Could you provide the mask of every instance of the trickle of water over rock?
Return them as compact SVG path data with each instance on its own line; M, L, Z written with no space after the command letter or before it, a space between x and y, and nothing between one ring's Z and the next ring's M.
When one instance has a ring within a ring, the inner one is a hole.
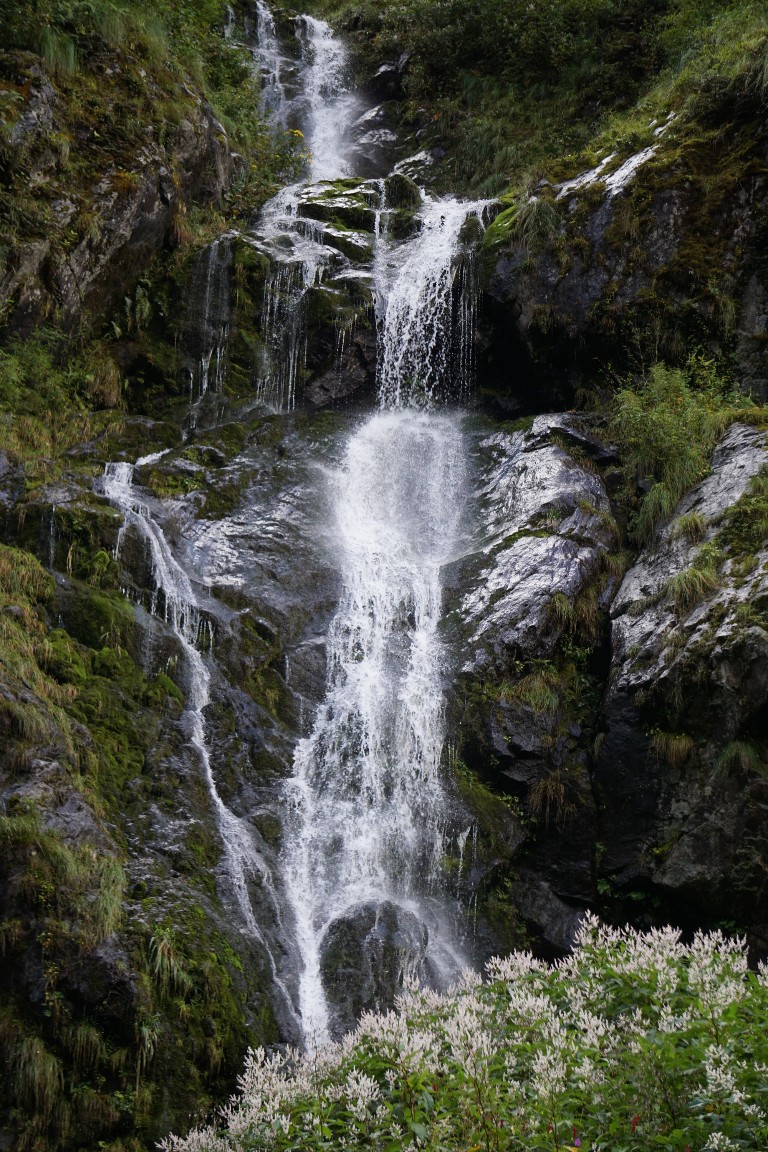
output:
M124 521L115 549L118 554L127 527L133 528L144 542L149 554L154 587L149 608L171 627L183 651L188 679L186 707L183 722L188 739L198 758L214 811L223 851L222 862L229 890L235 900L244 929L262 945L270 962L273 981L293 1016L292 999L279 974L275 960L254 915L248 889L249 876L258 877L266 890L273 893L274 885L264 862L256 849L247 823L241 820L225 805L216 787L206 736L204 713L210 699L210 671L197 645L204 636L211 647L212 636L188 576L176 560L161 527L153 517L134 486L135 467L155 462L166 453L160 452L139 459L133 464L121 462L107 463L101 483L101 491L123 515Z
M188 306L185 330L185 350L189 360L188 366L190 399L193 403L203 397L208 390L221 391L225 373L227 344L231 319L232 273L231 236L223 235L203 249L196 259L191 283L192 295Z
M286 93L282 78L284 61L280 43L272 14L263 0L256 0L256 37L257 47L256 56L262 76L264 106L275 123L284 124L286 117Z

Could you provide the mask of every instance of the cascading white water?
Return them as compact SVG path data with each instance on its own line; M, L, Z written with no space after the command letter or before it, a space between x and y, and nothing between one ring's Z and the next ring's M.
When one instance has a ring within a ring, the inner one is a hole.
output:
M245 930L263 946L269 959L273 979L289 1010L293 1012L291 997L280 976L272 954L255 918L248 891L248 877L258 877L267 889L273 887L271 876L254 844L247 823L239 819L224 803L216 787L206 736L204 713L210 699L210 672L197 646L204 629L204 620L189 577L176 560L161 527L154 519L134 487L135 467L155 462L166 453L160 452L138 459L135 464L116 462L106 464L101 484L102 492L124 517L115 549L116 557L122 545L126 526L134 527L149 551L154 588L149 608L172 628L184 653L188 679L187 698L183 721L189 741L199 760L214 811L223 850L223 862L229 887L237 905Z
M375 267L379 320L379 397L383 407L396 407L406 404L429 404L434 398L466 400L470 384L475 314L475 294L465 265L472 257L462 249L461 232L470 216L481 219L487 203L470 203L447 199L426 201L421 212L422 230L412 241L377 259Z
M308 736L299 743L286 793L287 818L280 866L301 966L298 1013L307 1043L324 1041L332 1026L322 975L323 945L330 927L359 906L392 902L429 926L428 970L438 982L448 982L465 963L453 918L454 887L442 875L442 861L453 835L457 857L463 859L467 827L456 828L440 770L445 735L443 686L449 657L441 639L442 595L441 568L459 552L467 469L461 414L434 411L435 400L467 396L475 312L461 232L469 216L481 217L484 205L424 199L420 231L406 243L389 242L385 214L377 214L373 268L377 306L380 410L352 436L333 484L341 599L327 638L328 669L325 695ZM263 941L248 898L248 877L264 870L246 825L226 807L217 792L206 741L204 715L210 692L210 672L196 645L200 611L192 586L172 555L159 525L137 498L131 465L108 465L103 490L145 540L151 552L156 595L151 608L163 614L180 639L190 673L186 728L202 765L224 845L226 871L245 928ZM266 356L259 388L264 403L291 410L306 352L305 298L331 259L316 223L300 216L303 183L284 189L263 209L251 240L274 261L265 289L263 327ZM293 124L298 113L310 154L310 179L333 180L353 173L348 143L359 105L348 89L346 51L324 22L304 16L296 22L302 44L301 95L288 100L282 80L280 47L269 8L257 4L258 59L266 82L265 103L278 123ZM383 208L385 184L380 182L377 207ZM272 962L274 982L285 991Z
M358 100L348 89L349 64L346 49L325 22L306 15L296 19L297 35L302 45L301 96L292 110L302 126L309 157L307 179L281 190L261 211L256 229L259 242L269 253L274 263L265 286L262 318L265 358L257 386L257 398L279 410L291 410L295 405L297 379L306 359L306 295L321 276L330 254L321 242L322 229L313 221L299 216L300 195L309 182L337 179L350 173L350 165L345 156L345 142L358 109ZM279 73L279 44L270 12L263 3L258 5L258 52L267 80L267 107ZM274 115L285 122L289 112L282 87L279 106Z
M442 612L441 566L453 556L462 516L466 466L460 416L399 409L374 415L351 439L336 484L336 511L343 592L328 638L327 692L310 736L299 744L288 798L292 806L284 862L286 887L293 906L304 969L300 985L300 1011L306 1036L321 1041L328 1035L328 1014L320 972L322 941L332 920L363 902L391 900L424 916L424 899L439 877L448 804L438 773L443 743L443 698L444 652L438 631ZM432 956L435 967L445 967L451 940L442 938L439 920L432 918Z
M347 140L350 128L359 109L359 101L349 90L349 62L345 45L337 38L326 22L304 14L298 21L298 33L302 41L306 62L303 80L303 87L307 108L307 128L306 135L311 157L310 172L312 181L335 180L352 174L348 154Z
M283 855L284 882L293 913L302 965L298 1006L307 1043L323 1043L332 1025L322 975L323 945L334 922L362 906L390 901L428 922L430 934L427 957L432 974L446 982L465 964L452 927L441 869L451 808L439 774L444 738L443 681L447 656L438 632L442 613L441 566L456 555L464 507L466 466L461 415L428 411L437 394L459 398L467 395L475 303L464 298L471 286L462 278L462 229L469 215L481 217L485 205L426 200L421 213L422 230L407 243L389 245L381 213L376 216L374 271L378 317L380 411L352 437L334 484L342 597L327 639L328 668L325 700L318 710L311 734L299 743L287 796L290 812ZM329 128L326 158L333 158L336 177L345 172L334 152L344 141ZM319 87L314 97L323 116L329 111Z

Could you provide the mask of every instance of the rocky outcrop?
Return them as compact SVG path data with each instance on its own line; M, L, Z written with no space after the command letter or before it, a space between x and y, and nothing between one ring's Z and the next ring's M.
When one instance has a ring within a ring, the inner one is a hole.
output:
M396 995L402 991L404 981L417 978L421 974L428 941L428 929L414 914L390 901L367 903L349 911L332 923L325 937L321 959L323 981L332 1015L332 1033L338 1037L354 1028L363 1011L387 1011L393 1007Z
M590 458L610 456L584 421L572 416L539 416L526 431L493 433L484 446L492 463L484 475L481 490L487 534L483 551L473 558L469 587L458 608L464 658L459 690L463 759L493 788L515 797L528 819L507 844L506 870L513 869L512 900L528 927L547 947L566 948L578 922L578 912L592 897L591 852L596 816L591 789L588 735L598 704L595 676L599 667L606 609L617 580L610 574L617 537L604 484Z
M68 328L81 321L91 326L104 319L112 305L132 295L136 283L171 235L172 230L192 204L218 204L229 184L234 167L225 131L207 104L188 89L183 97L185 111L162 143L148 120L142 139L116 161L88 171L85 184L69 178L66 196L58 191L67 168L67 150L52 148L50 140L67 141L72 133L71 109L36 61L21 54L18 63L19 77L25 81L26 101L11 133L9 167L20 174L31 169L40 218L41 237L21 242L0 282L0 305L11 332L25 332L55 315ZM81 122L77 126L78 146L86 152L98 145L99 133ZM120 82L120 68L102 78L107 90Z
M764 431L734 423L713 454L711 474L691 490L623 578L608 494L589 458L610 464L612 451L593 440L589 427L573 417L536 417L527 432L495 433L488 443L494 462L481 487L489 534L459 609L464 660L458 706L463 758L497 794L512 796L525 820L493 834L498 849L487 857L480 888L492 893L494 868L513 876L507 896L540 947L568 948L582 907L596 903L610 915L670 919L686 924L735 921L761 950L768 941L763 899L768 830L765 813L768 742L764 708L768 693L768 550L765 537L767 452ZM482 828L483 796L473 798Z
M762 880L768 829L764 814L767 753L765 711L768 687L768 554L764 535L765 433L735 423L715 451L711 474L683 498L670 521L627 573L612 604L612 659L604 710L605 732L595 770L602 807L600 872L620 889L649 883L687 909L690 918L736 919L764 944L768 939Z
M486 512L487 549L475 588L464 599L461 611L469 630L470 656L464 667L470 673L492 664L504 669L512 659L523 660L547 656L567 628L552 606L558 593L574 601L595 579L601 571L601 557L617 543L610 502L599 474L573 458L567 447L585 445L600 456L605 450L588 435L583 422L573 416L536 416L527 431L494 433L483 444L496 464L484 480L481 496Z
M691 110L648 125L646 139L632 155L609 150L596 168L556 184L544 179L527 200L501 213L486 240L486 300L482 323L481 367L496 402L507 412L539 411L546 406L570 406L577 390L593 386L595 366L610 364L615 372L635 370L638 363L662 359L674 362L691 343L714 348L736 336L736 358L742 387L758 398L768 396L768 365L766 335L766 282L760 254L768 204L768 183L764 174L768 143L753 94L722 94L700 110L701 122ZM514 382L508 365L515 364Z

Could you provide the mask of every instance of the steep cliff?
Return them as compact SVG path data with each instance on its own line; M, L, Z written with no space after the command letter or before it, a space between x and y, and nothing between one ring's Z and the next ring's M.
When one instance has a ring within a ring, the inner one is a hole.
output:
M664 4L587 4L511 5L501 29L498 4L456 5L436 24L432 5L310 4L312 12L337 11L355 46L358 84L335 80L354 104L353 175L296 182L308 161L306 84L322 30L307 19L200 0L157 15L142 5L5 5L9 48L2 57L0 475L5 540L0 549L0 943L0 1056L8 1084L0 1137L13 1147L136 1150L203 1117L230 1092L247 1044L299 1043L299 962L284 873L292 762L327 692L329 631L342 595L333 501L347 446L375 398L383 347L401 357L408 394L434 388L411 369L418 330L438 366L435 379L465 405L467 523L441 564L446 723L441 765L448 806L435 863L461 926L462 955L475 963L516 944L554 956L569 948L585 908L641 924L717 925L746 932L756 955L768 950L765 910L768 650L766 520L766 217L765 32L758 5ZM331 923L319 959L337 1032L365 1008L387 1005L412 971L423 973L435 926L398 902L363 901ZM383 290L445 248L431 291L433 326L384 325ZM469 211L450 199L425 204L419 187L500 192ZM415 630L414 607L393 613L392 633ZM406 501L417 520L426 492ZM276 84L292 109L281 121ZM403 254L423 240L412 267Z

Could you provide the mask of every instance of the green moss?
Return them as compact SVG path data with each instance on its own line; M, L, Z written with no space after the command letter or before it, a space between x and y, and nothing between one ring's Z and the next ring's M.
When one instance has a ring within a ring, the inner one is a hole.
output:
M55 629L48 633L47 639L50 649L46 662L46 668L50 675L60 683L82 686L86 683L89 675L89 667L79 647L63 629Z
M729 556L737 561L754 556L760 549L765 548L768 541L768 466L764 466L760 473L752 480L746 492L726 513L723 524L717 536L717 543L728 549Z
M179 705L183 705L184 701L183 693L176 683L166 675L162 673L156 675L143 694L143 703L154 709L159 709L165 706L167 702L172 701Z
M492 858L500 852L506 856L510 823L519 817L517 805L513 797L496 792L487 784L483 782L461 761L455 761L453 765L454 776L459 794L470 811L475 816L482 831L480 842L483 857Z
M251 481L251 476L245 470L238 472L235 476L208 486L205 500L199 511L199 516L204 519L221 520L232 514L240 503Z
M73 582L71 586L72 598L62 603L61 609L66 628L70 635L87 647L99 650L106 644L117 647L122 646L132 650L135 641L136 629L134 608L117 591L97 590L78 582Z

